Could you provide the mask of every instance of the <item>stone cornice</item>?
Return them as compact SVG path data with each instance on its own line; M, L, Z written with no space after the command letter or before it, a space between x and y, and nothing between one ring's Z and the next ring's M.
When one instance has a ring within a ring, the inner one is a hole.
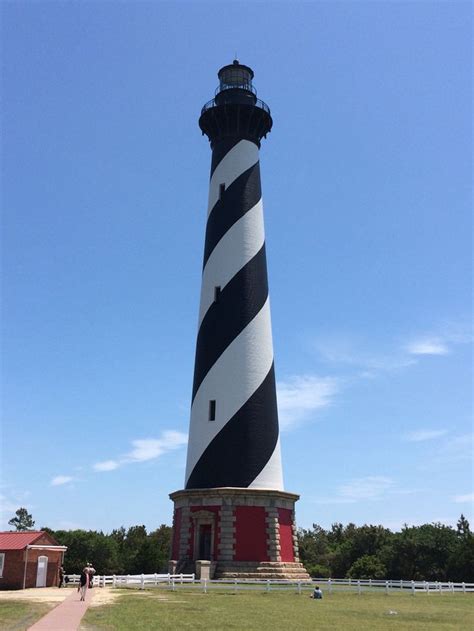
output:
M235 487L220 487L218 488L192 489L175 491L169 494L170 499L174 501L183 498L193 498L206 497L207 501L212 497L220 498L227 497L264 498L270 498L290 500L294 502L298 500L300 495L279 490L265 489L239 488Z

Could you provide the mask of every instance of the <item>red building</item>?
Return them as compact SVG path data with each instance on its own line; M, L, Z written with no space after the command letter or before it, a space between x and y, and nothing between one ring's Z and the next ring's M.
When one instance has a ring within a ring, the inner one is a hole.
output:
M23 531L21 532L0 532L0 589L20 589L30 587L44 587L57 585L59 569L63 562L64 554L67 549L67 546L60 546L51 535L43 531Z

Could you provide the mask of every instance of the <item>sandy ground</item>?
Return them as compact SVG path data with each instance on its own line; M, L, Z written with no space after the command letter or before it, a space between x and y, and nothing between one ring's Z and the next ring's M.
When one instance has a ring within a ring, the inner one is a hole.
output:
M23 590L16 590L0 591L0 600L26 600L34 602L43 602L58 603L63 601L66 597L70 595L71 590L68 588L46 587L44 588L31 588Z
M48 587L46 588L31 588L24 590L0 591L0 600L27 600L33 602L44 602L56 604L61 602L70 595L72 591L78 589L73 587L67 588ZM111 587L93 587L93 598L90 603L89 607L96 607L113 603L127 592L123 590L118 590ZM147 590L143 591L129 589L128 592L144 597L148 597L152 596L160 600L168 600L165 593L159 593L152 590Z

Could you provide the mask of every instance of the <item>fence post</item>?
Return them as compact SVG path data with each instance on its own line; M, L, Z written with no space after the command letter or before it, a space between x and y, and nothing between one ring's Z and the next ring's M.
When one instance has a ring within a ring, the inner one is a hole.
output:
M387 596L389 593L389 582L387 581L385 581L385 592Z
M207 593L207 578L204 578L203 581L203 589L204 593Z
M331 578L329 578L327 583L328 585L328 590L331 595L332 593L332 582Z
M141 584L140 589L144 589L144 574L141 574Z
M113 586L115 589L116 585L116 575L113 575Z
M464 594L466 591L466 586L465 582L462 582L462 590Z
M154 584L156 587L157 583L157 573L155 573L154 576Z
M358 592L359 596L361 593L361 587L360 580L357 581Z
M369 586L371 589L372 585L372 580L370 577L369 582Z
M451 582L451 591L453 594L455 590L454 587L454 582Z
M412 594L414 597L415 593L415 585L414 580L411 581L411 586Z
M266 592L269 592L271 588L270 581L268 578L266 581Z
M235 578L234 581L234 592L236 595L238 586L237 583L237 578Z

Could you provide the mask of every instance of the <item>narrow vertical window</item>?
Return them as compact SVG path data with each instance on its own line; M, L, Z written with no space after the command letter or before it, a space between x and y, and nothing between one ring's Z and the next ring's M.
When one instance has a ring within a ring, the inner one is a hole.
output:
M221 287L219 286L215 286L214 291L214 302L217 303L219 302L219 299L221 291Z
M209 403L209 421L215 421L216 415L216 400L210 400Z
M219 192L219 199L222 199L223 195L225 191L226 187L225 183L221 183L220 185Z

